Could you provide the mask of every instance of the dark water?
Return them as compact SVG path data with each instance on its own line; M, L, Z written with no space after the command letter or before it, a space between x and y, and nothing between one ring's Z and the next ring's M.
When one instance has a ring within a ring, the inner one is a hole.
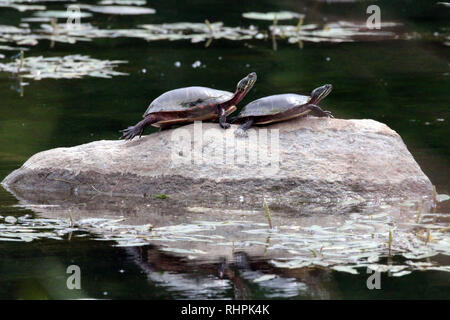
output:
M0 73L0 180L38 151L61 146L72 146L97 140L119 138L118 130L136 123L153 98L170 89L192 85L199 85L232 91L237 81L252 70L258 73L258 82L245 99L244 104L261 96L286 92L309 93L314 87L331 82L335 90L320 104L339 118L353 119L368 118L383 122L399 133L415 158L440 193L449 194L450 141L449 48L435 32L448 32L449 8L436 8L431 1L377 1L382 10L382 19L403 23L406 32L418 32L424 36L414 40L369 41L337 44L305 42L303 49L283 41L278 41L278 51L273 51L271 41L215 41L206 49L203 43L194 44L184 41L166 41L150 42L134 39L101 39L73 45L57 43L53 49L48 41L42 41L25 54L51 56L79 53L102 59L130 61L116 69L131 74L110 79L85 78L78 80L31 80L21 98L16 79L7 73ZM84 237L73 237L70 241L42 240L29 243L0 241L0 298L48 299L89 297L98 298L233 298L245 291L248 298L284 298L286 293L280 287L288 288L290 284L281 284L276 288L267 288L251 283L249 272L269 268L264 261L252 261L250 270L235 269L235 282L197 295L191 286L215 281L218 265L187 266L184 262L158 252L157 248L126 249L113 247L111 242L95 241L88 235ZM213 5L206 1L190 1L182 4L165 0L147 4L158 11L155 15L130 17L96 15L90 21L103 27L130 28L143 23L223 21L228 26L247 26L252 23L264 28L268 23L241 19L241 12L290 10L307 13L307 23L344 20L366 21L365 3L329 4L313 1L219 1ZM383 290L368 290L365 283L367 276L363 272L357 275L318 270L316 274L286 274L285 279L295 278L307 284L309 289L288 296L292 298L382 299L397 298L450 298L450 277L448 273L434 271L418 272L396 279L382 276ZM83 269L83 287L81 291L67 291L65 267L75 263ZM32 212L11 206L17 203L14 197L0 188L0 216L18 216ZM23 15L32 15L1 7L0 20L2 24L17 25ZM180 276L185 285L175 288L168 286L164 278ZM193 68L192 64L198 60L206 67ZM0 51L9 59L16 52ZM52 9L63 9L63 5L47 5ZM161 274L160 278L150 277L149 274ZM182 64L178 69L174 64L177 60Z

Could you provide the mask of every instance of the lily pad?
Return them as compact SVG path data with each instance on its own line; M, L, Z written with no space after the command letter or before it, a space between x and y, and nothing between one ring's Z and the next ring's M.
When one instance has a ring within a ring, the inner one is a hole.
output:
M336 271L344 272L354 274L358 274L358 271L351 267L347 266L333 266L332 269Z
M53 19L49 17L26 17L21 19L22 22L49 22Z
M92 17L91 13L84 12L66 11L60 10L62 11L56 10L50 10L46 11L42 11L33 13L35 17L40 17L61 18L66 19L71 18L73 19L78 18L85 18Z
M382 30L368 30L365 24L357 24L345 21L338 21L340 22L329 23L322 27L314 24L308 25L304 25L299 28L297 26L285 25L270 26L269 29L275 36L288 38L288 43L298 43L299 41L322 42L332 42L334 43L359 41L364 40L374 40L395 39L399 36L388 29L400 25L400 24L389 22L385 22L381 24Z
M17 218L16 218L12 216L8 216L3 220L6 222L11 224L15 224L17 222Z
M277 275L273 274L268 274L270 275L264 275L253 280L253 282L258 283L258 282L262 282L270 280L277 278Z
M41 40L49 40L53 42L74 43L81 41L90 41L97 38L137 38L149 41L158 41L162 40L175 41L189 41L193 43L205 42L207 47L214 39L224 39L234 41L267 39L267 32L261 32L254 25L247 28L225 26L222 22L206 23L179 22L177 23L155 24L144 24L132 29L101 29L88 23L75 24L59 23L49 23L41 25L41 29L33 30L28 26L21 27L0 25L0 41L14 43L19 46L30 45L35 45ZM336 23L330 23L322 27L314 24L304 25L299 29L296 25L281 25L269 27L272 35L277 38L287 39L289 43L298 43L302 41L323 42L344 42L366 40L394 39L399 36L388 29L399 24L382 22L382 30L368 30L364 25L341 21ZM26 18L21 21L36 22L57 17L62 17L66 18L70 15L75 17L74 13L63 11L46 11L35 13L34 17ZM100 6L79 5L88 8L98 7ZM91 15L90 13L82 12L81 16ZM137 9L149 9L147 8L133 7Z
M449 7L450 9L450 2L437 2L436 5L441 5L442 6Z
M439 194L436 196L436 200L439 202L444 202L450 200L450 196L446 194Z
M119 64L128 62L126 61L114 61L94 59L88 56L76 55L69 55L62 57L25 57L21 63L20 58L13 62L4 64L0 63L0 71L15 73L20 73L22 78L30 78L36 80L40 80L45 78L62 79L66 79L81 78L86 76L108 78L118 75L126 75L128 74L119 72L112 70Z
M0 7L7 7L15 9L21 12L37 10L46 10L46 7L42 5L27 5L11 3L3 1L0 1Z
M278 12L268 12L264 13L258 12L251 12L243 13L242 15L244 18L258 20L267 20L271 21L278 20L284 20L299 19L305 17L305 15L304 14L288 11L282 11Z
M122 5L141 6L146 5L146 0L102 0L97 4L104 5Z
M105 14L116 15L144 15L153 14L157 11L155 9L149 8L130 6L103 6L83 5L79 5L80 7L88 10L93 12Z

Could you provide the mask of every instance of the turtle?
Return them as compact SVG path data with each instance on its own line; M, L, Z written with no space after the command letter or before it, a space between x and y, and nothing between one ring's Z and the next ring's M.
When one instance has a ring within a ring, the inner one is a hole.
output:
M135 125L119 131L123 133L121 139L129 140L133 139L137 135L141 136L145 128L150 125L157 127L165 128L177 124L181 124L203 120L215 120L219 119L220 126L226 129L230 127L230 124L226 122L226 117L236 110L236 104L241 101L253 86L257 78L256 72L252 72L238 82L236 89L234 93L226 91L218 90L206 87L194 86L171 90L164 93L152 101L142 117L145 118Z
M332 84L327 84L313 90L311 96L307 96L290 93L286 94L281 94L264 97L251 102L244 107L238 115L231 120L232 123L239 123L241 124L236 133L238 135L243 135L253 124L262 125L287 120L306 115L311 112L313 114L320 117L333 117L330 111L324 111L316 104L324 98L332 91Z

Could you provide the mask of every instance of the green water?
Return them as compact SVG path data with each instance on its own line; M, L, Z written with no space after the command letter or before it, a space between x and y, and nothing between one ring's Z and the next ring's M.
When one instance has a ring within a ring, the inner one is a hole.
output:
M21 98L17 79L6 73L0 73L0 180L37 152L61 146L72 146L97 140L119 138L118 131L138 121L152 99L170 89L192 85L199 85L232 91L237 81L252 70L258 73L258 82L240 106L265 95L289 92L308 94L312 89L326 83L332 83L335 90L320 104L339 118L352 119L371 118L385 123L400 134L414 157L440 193L449 194L450 141L449 50L433 33L448 30L449 8L435 8L431 1L377 1L382 10L382 19L403 23L406 32L420 32L423 39L333 44L305 42L303 49L283 41L278 41L278 51L273 51L271 41L213 41L207 49L203 43L194 44L184 41L164 41L150 42L134 39L102 39L74 44L56 43L52 49L45 39L25 54L51 56L73 54L86 54L98 59L129 60L116 69L130 74L109 79L86 78L75 80L30 80ZM159 299L170 298L233 298L240 289L236 284L216 285L202 295L189 286L216 281L217 264L186 266L183 262L158 252L157 248L151 246L135 250L113 247L111 242L95 241L92 235L84 234L69 240L42 240L29 243L0 241L0 298L50 299L90 297ZM262 28L269 23L245 20L240 17L242 12L290 10L307 13L307 23L342 20L361 21L366 20L365 3L329 4L312 1L219 1L213 5L206 1L191 1L183 3L167 0L153 1L147 5L158 10L156 15L128 17L97 15L89 21L103 27L130 28L143 23L222 21L229 26L247 26L252 23ZM450 298L450 274L436 271L416 272L399 279L384 277L382 290L368 290L365 283L367 276L363 270L358 276L326 271L306 276L286 274L285 279L293 277L307 284L308 289L293 294L276 288L265 288L246 281L246 271L236 271L246 288L248 298L335 298L339 299ZM0 187L0 216L18 216L33 212L13 206L18 200ZM71 264L79 264L83 272L82 290L67 291L65 268ZM12 9L0 8L0 24L18 25L21 17L32 13L20 13ZM176 288L165 285L164 279L179 276L187 285ZM251 268L254 272L268 267L264 261L252 261ZM193 68L192 64L198 60L206 67ZM17 52L1 51L8 59ZM49 5L50 9L63 9L63 5ZM437 257L442 260L448 265L448 257ZM182 64L178 69L174 64L177 60ZM157 129L146 129L148 134ZM287 289L290 284L279 285ZM145 259L150 253L153 259Z

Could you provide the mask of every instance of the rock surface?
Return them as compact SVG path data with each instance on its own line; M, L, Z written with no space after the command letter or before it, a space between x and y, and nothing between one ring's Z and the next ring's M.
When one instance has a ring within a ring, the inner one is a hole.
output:
M68 148L58 148L38 153L30 158L23 166L6 177L2 183L8 189L25 198L29 191L64 193L72 196L94 194L146 197L152 200L156 194L165 194L170 198L180 202L191 202L243 208L260 207L265 198L273 210L279 209L306 212L335 212L392 202L401 199L419 199L432 196L433 190L432 184L416 162L397 133L381 123L371 120L348 120L316 118L311 117L250 130L248 137L235 137L236 125L225 131L215 123L198 123L155 133L130 142L120 141L99 141Z

